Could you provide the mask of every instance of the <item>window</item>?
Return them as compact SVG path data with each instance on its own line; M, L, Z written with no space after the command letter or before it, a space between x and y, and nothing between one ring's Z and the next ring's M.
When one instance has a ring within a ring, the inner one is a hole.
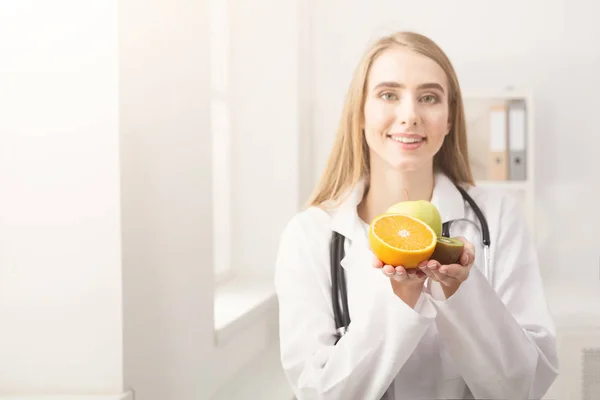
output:
M215 278L217 282L222 282L232 276L230 251L231 247L231 125L231 116L229 92L229 26L226 0L210 0L209 6L210 10L210 45L211 103L210 108L213 167L213 227L214 237L213 246Z

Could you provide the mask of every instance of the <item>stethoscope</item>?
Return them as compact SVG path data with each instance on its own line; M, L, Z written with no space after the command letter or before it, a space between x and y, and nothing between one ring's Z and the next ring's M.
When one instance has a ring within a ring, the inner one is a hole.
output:
M347 332L350 321L349 311L347 297L347 290L344 270L341 265L341 261L344 257L344 245L345 237L339 233L334 231L332 235L330 246L331 290L332 304L336 328L336 343ZM477 229L482 241L484 252L484 267L485 275L490 283L493 282L492 272L490 266L490 236L489 229L486 218L479 207L470 195L462 188L456 185L463 198L470 206L479 222L479 226L474 222L466 218L457 219L448 221L442 224L442 236L450 237L450 229L453 224L458 221L470 223Z

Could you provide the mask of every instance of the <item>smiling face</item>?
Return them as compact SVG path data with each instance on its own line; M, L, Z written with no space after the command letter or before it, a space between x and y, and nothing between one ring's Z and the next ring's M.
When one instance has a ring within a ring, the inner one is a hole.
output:
M447 77L443 69L429 57L398 46L386 50L375 59L367 77L364 108L364 124L365 138L369 148L372 170L389 169L400 171L412 171L432 167L434 155L438 152L451 128L449 112Z

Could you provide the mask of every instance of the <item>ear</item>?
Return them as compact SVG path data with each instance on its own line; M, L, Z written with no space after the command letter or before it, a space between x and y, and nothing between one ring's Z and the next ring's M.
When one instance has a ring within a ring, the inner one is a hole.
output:
M447 122L447 129L446 136L451 133L452 127L452 123L450 115Z

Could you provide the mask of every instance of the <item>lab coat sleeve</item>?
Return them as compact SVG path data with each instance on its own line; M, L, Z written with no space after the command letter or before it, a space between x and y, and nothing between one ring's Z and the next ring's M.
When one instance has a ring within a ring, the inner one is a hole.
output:
M534 244L529 236L524 216L515 200L507 197L502 207L499 232L495 253L491 259L495 275L493 288L477 266L473 266L470 275L453 296L443 301L432 300L437 310L436 322L442 342L447 349L465 381L476 399L541 399L558 375L558 367L555 328L547 307Z
M298 221L293 219L283 233L277 258L275 284L279 303L280 345L282 366L298 400L313 399L375 400L381 398L434 320L434 314L426 315L426 310L416 311L422 307L423 295L414 310L393 294L391 287L366 298L367 303L360 313L354 313L348 332L335 344L335 326L329 291L329 260L314 240L326 239L312 237L312 232L304 232ZM433 313L433 307L428 303L429 313ZM367 264L364 268L373 268Z

